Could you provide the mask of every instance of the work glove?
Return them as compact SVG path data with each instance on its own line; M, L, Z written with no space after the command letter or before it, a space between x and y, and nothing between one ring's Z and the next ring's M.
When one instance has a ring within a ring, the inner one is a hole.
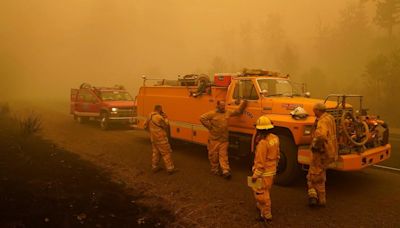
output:
M319 153L323 152L324 148L324 141L318 138L314 138L312 141L311 146L312 151L315 152L321 152Z

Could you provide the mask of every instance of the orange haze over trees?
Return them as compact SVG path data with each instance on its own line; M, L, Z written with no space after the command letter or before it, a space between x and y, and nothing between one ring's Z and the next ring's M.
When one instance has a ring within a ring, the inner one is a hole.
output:
M381 114L392 125L400 125L395 114L400 111L389 98L400 97L400 83L393 83L399 73L398 57L400 52L399 0L343 0L324 2L316 0L304 1L283 0L279 1L256 0L251 2L243 0L199 1L168 0L164 1L144 0L124 0L118 1L96 0L55 0L14 0L0 2L0 99L68 99L70 89L84 82L96 85L108 85L123 84L135 96L141 83L140 75L144 75L171 78L188 73L203 73L212 74L216 72L239 71L243 68L264 68L289 73L294 81L305 81L313 96L322 97L330 93L360 93L366 96L365 102L372 112Z

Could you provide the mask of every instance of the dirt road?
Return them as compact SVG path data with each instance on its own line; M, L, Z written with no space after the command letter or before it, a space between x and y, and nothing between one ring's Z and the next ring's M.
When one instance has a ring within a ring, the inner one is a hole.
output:
M381 166L382 165L395 168L400 169L400 134L397 132L395 132L391 134L389 140L390 138L390 144L392 145L392 149L393 153L392 152L391 158L386 161L382 162Z
M229 181L210 175L206 147L183 143L173 146L175 165L181 171L169 177L165 172L154 174L150 173L151 146L146 132L139 130L116 129L109 131L101 131L96 123L82 125L73 121L72 117L68 113L68 103L55 102L50 105L28 105L42 114L44 122L43 136L53 141L63 148L78 154L82 157L111 172L117 181L125 183L128 188L139 184L145 187L145 191L159 195L166 201L180 219L192 224L204 227L259 227L260 225L255 219L257 215L251 190L246 185L246 177L249 173L248 161L230 159L234 178ZM326 208L310 210L307 206L305 177L300 178L292 187L286 187L274 186L272 192L273 213L274 219L273 225L277 227L400 227L400 173L390 172L378 169L370 168L359 172L348 173L334 172L329 172L327 185L328 203Z

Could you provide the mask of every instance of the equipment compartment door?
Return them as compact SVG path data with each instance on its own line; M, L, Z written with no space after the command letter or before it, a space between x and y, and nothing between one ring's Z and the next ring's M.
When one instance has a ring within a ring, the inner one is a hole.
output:
M170 134L172 138L180 139L183 140L187 141L191 141L193 140L192 125L187 123L174 121L170 121Z
M209 133L207 129L204 126L200 125L193 125L192 130L193 128L192 136L193 134L193 142L206 145L208 142Z

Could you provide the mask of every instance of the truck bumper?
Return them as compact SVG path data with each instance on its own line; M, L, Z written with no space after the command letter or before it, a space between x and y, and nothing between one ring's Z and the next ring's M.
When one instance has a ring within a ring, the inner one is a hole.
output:
M115 123L126 123L135 124L136 122L136 118L134 117L112 117L112 116L108 118L110 122Z
M388 159L391 154L391 144L386 145L366 150L361 153L353 154L339 155L338 160L329 168L343 171L350 171L359 170L364 168L378 163ZM298 148L298 162L301 164L309 165L311 161L312 157L312 151L308 148Z

